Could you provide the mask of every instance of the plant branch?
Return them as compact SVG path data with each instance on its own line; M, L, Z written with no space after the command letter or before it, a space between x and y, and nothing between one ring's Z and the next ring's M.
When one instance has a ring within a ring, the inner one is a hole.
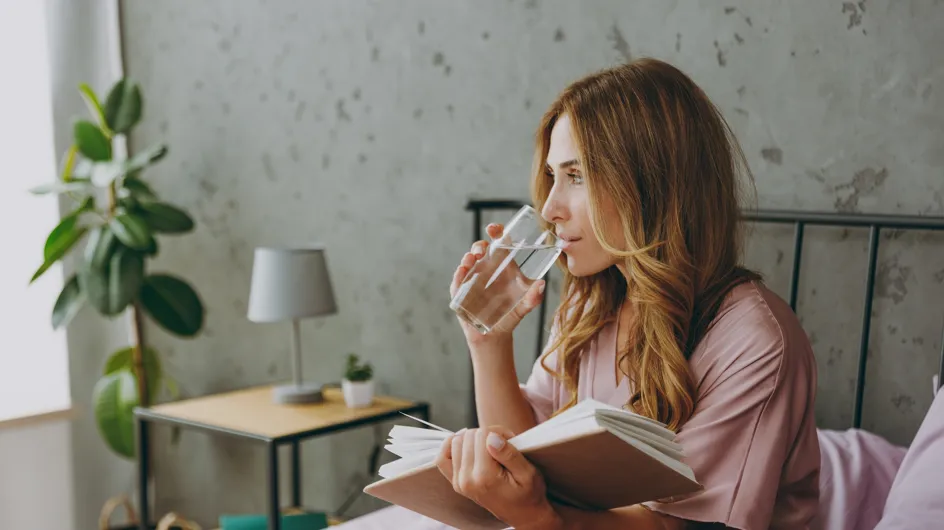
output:
M116 208L116 193L114 185L114 182L109 183L107 190L108 194L107 196L108 212L113 215Z
M134 344L132 358L132 362L137 379L138 395L140 406L145 407L150 406L149 399L149 389L147 384L146 369L143 360L144 338L142 315L139 303L136 300L131 307L132 315L132 330L134 337Z

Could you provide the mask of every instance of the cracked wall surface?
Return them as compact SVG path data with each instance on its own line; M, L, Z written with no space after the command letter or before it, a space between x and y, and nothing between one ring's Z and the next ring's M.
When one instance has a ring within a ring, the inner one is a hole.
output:
M469 367L461 333L447 307L449 280L471 237L471 215L462 208L469 197L526 197L533 132L544 109L567 83L596 69L648 54L676 63L702 85L735 129L755 174L759 206L824 211L944 215L944 69L938 55L944 47L944 4L906 1L822 2L731 1L726 2L409 1L123 2L128 70L145 88L146 117L133 141L136 147L167 140L171 152L150 177L157 191L196 214L196 233L166 241L158 267L186 275L198 288L208 307L206 333L191 342L148 331L189 396L289 378L289 327L253 324L244 318L254 245L325 242L340 309L339 315L303 323L304 371L312 379L337 380L345 352L356 351L374 363L382 391L431 401L434 420L452 428L463 425L468 415ZM944 316L944 235L890 232L881 237L864 425L898 443L908 443L930 401L930 375L937 367ZM867 231L810 228L804 253L799 312L819 358L820 380L817 413L821 426L843 428L850 423L866 265ZM162 449L156 457L159 511L174 509L208 523L220 512L262 510L264 498L263 450L250 444L186 433L177 447ZM366 478L365 460L375 435L369 428L304 444L304 496L307 506L334 509ZM764 272L772 286L786 297L792 260L792 232L785 228L757 227L749 245L748 262ZM519 374L528 373L534 345L530 334L517 338ZM352 514L380 506L369 499L359 499Z

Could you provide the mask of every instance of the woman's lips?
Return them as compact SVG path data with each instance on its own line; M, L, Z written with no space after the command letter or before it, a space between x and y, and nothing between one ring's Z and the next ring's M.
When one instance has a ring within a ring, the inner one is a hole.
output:
M561 247L563 251L566 251L573 247L575 244L581 240L581 238L568 238L564 237Z

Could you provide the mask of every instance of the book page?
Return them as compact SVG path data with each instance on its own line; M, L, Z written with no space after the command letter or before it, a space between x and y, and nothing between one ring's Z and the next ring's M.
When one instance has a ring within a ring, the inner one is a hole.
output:
M430 464L435 460L438 450L419 453L406 458L402 458L383 465L378 470L378 475L383 478L388 478L396 476Z
M391 438L399 440L444 440L453 433L427 428L398 425L394 425L388 436Z
M684 456L684 452L679 444L656 436L648 431L636 428L628 425L613 421L606 417L600 417L598 422L612 432L619 432L624 435L635 439L646 444L675 460L681 460Z
M693 470L688 465L665 454L645 443L633 437L626 434L621 429L608 429L613 435L636 448L692 481L696 481ZM602 419L605 423L608 420Z

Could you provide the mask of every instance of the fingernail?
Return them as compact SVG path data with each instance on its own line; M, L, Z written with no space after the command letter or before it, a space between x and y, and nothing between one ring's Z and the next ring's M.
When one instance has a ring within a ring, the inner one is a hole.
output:
M544 290L545 290L546 284L545 282L542 282L539 286L538 290L539 294L543 294Z
M487 438L487 444L491 447L495 449L499 449L503 448L506 442L502 437L495 433L490 433Z

